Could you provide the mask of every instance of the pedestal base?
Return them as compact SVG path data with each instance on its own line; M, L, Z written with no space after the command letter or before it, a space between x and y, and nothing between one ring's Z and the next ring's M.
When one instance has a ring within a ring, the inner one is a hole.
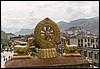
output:
M56 58L42 59L36 58L38 57L33 57L30 59L22 59L8 60L5 62L5 68L89 68L90 65L88 61L86 60L84 59L86 58L80 57L69 57L57 56Z
M71 56L76 57L80 57L82 55L79 53L63 53L63 56L66 57Z
M10 58L12 59L24 59L31 58L31 56L29 55L17 54L12 54L14 55Z
M46 49L39 49L38 56L38 58L52 58L57 57L57 53L55 48L50 48Z

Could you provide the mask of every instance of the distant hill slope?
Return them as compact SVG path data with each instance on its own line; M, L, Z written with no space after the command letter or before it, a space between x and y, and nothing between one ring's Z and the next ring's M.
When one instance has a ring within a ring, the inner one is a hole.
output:
M11 35L16 36L12 33L7 33L2 30L1 31L1 39L4 39L9 38L7 37Z
M86 30L89 31L94 34L99 35L99 16L97 17L86 19L80 19L74 20L70 22L61 21L57 23L59 27L61 32L71 27L80 26ZM21 30L16 32L16 33L13 34L18 35L21 34L19 35L24 35L34 33L34 29L21 29ZM4 36L6 36L5 34ZM3 33L4 33L4 32L3 31Z
M63 21L61 21L57 23L61 31L61 32L71 27L76 26L80 26L84 28L84 29L89 31L93 33L94 34L99 35L99 16L97 17L86 19L80 19L74 20L68 23Z
M1 39L6 39L7 37L7 33L5 33L2 29L1 32Z
M13 34L18 35L26 35L27 33L27 35L35 32L34 31L33 29L21 29L21 30L16 32L16 33Z
M65 30L68 26L68 22L61 21L57 23L60 29L60 31L61 31Z

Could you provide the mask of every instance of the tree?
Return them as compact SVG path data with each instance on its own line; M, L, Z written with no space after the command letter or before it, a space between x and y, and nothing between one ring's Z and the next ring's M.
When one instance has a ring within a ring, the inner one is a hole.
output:
M2 46L10 46L11 44L10 40L8 39L1 39Z
M40 46L36 43L35 38L32 42L32 46L33 44L36 48L40 48Z

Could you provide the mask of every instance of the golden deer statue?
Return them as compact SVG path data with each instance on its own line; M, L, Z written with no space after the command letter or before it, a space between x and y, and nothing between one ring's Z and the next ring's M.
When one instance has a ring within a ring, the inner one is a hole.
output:
M31 42L33 38L31 37L32 38L28 38L27 45L25 46L18 45L14 46L14 53L25 55L28 55L29 54L28 51L30 47L30 42Z
M78 46L76 45L68 45L67 43L67 39L64 37L62 37L62 42L64 46L64 54L69 54L72 53L76 56L80 56L79 52L78 51ZM71 54L71 55L72 55L73 54ZM64 56L65 56L66 55L64 55Z

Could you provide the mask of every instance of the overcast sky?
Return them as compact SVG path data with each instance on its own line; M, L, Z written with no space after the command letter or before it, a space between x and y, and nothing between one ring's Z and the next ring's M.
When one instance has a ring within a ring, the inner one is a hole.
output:
M76 19L83 18L90 18L94 17L99 16L99 1L1 1L1 29L5 31L5 32L9 32L13 33L20 30L21 29L26 29L24 28L33 29L36 25L37 23L47 17L48 17L54 21L56 22L63 21L69 22Z

